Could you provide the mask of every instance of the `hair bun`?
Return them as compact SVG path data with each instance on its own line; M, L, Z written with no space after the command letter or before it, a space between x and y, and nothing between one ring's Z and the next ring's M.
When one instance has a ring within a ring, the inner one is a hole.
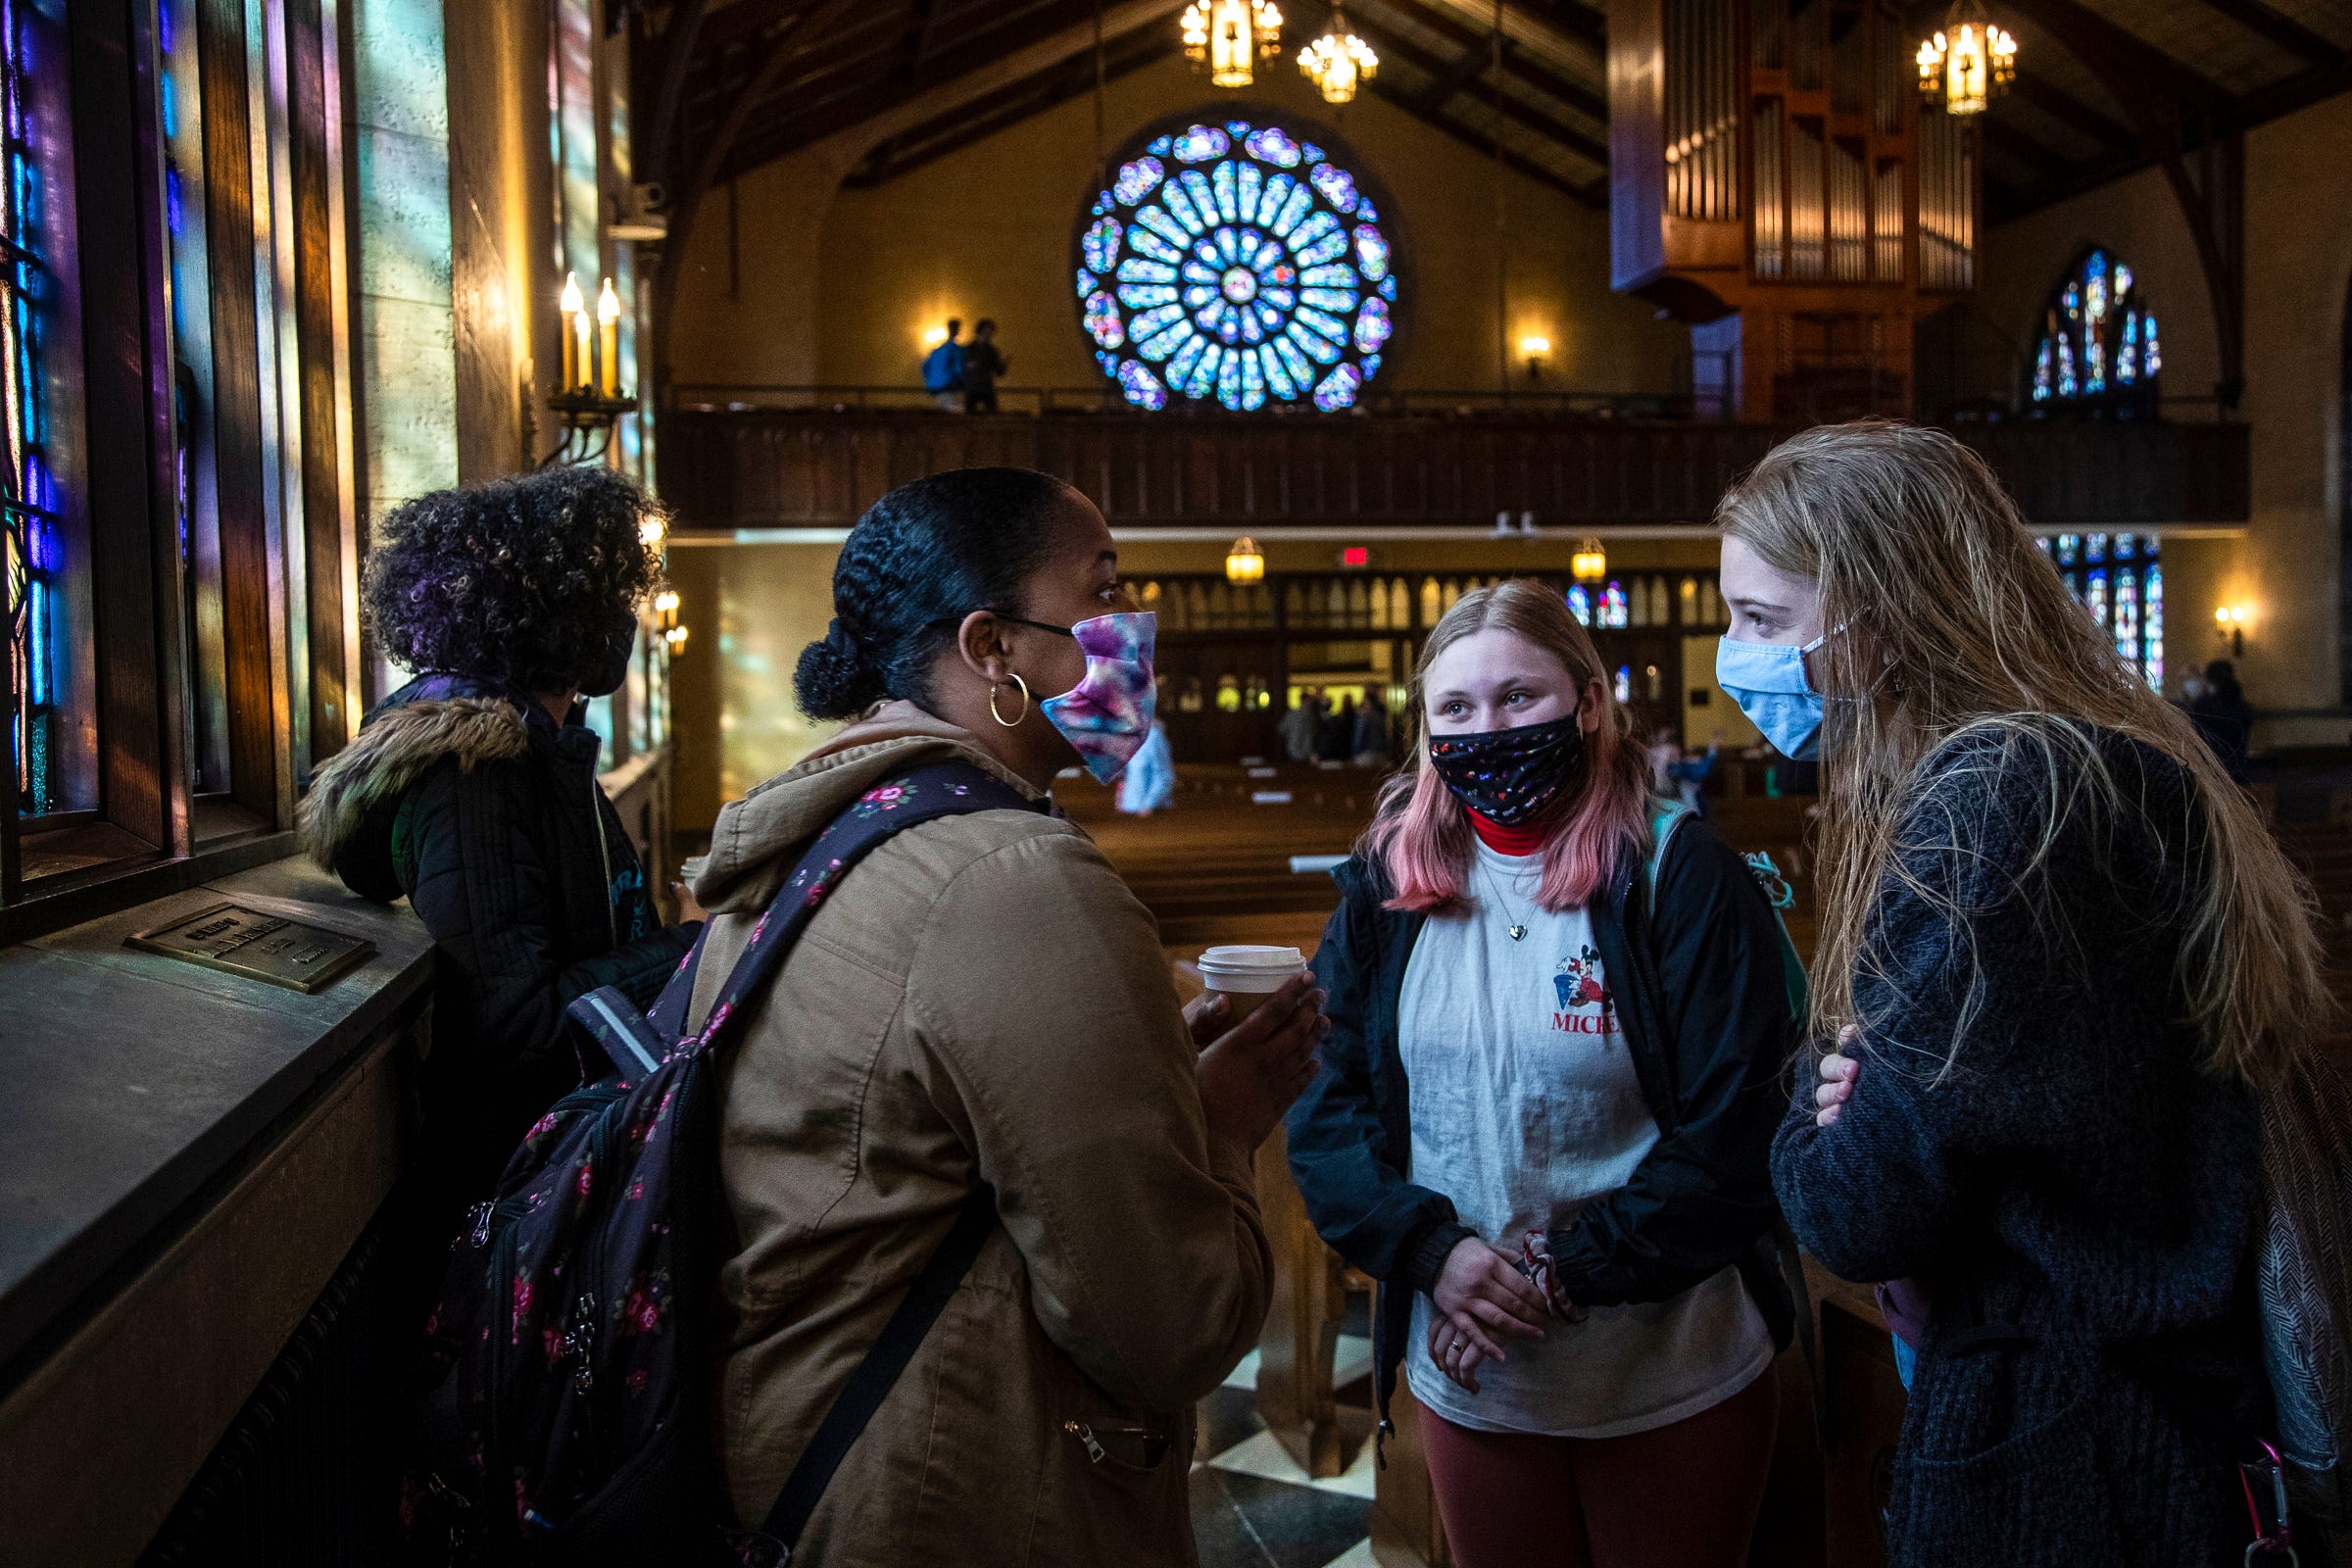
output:
M794 685L798 705L808 717L819 720L852 719L888 694L884 672L870 662L837 617L831 622L826 636L806 646L796 665Z

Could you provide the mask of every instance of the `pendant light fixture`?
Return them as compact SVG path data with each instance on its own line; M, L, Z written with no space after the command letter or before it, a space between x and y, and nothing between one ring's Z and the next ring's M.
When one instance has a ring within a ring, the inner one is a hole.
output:
M1588 536L1581 541L1572 557L1571 570L1578 583L1591 584L1599 582L1607 576L1607 560L1603 545L1597 537Z
M1348 26L1342 5L1335 0L1326 31L1302 49L1298 59L1302 74L1316 85L1324 101L1337 106L1353 100L1360 84L1376 75L1379 60L1374 51Z
M1196 65L1206 67L1214 86L1238 88L1252 85L1255 59L1270 58L1280 50L1281 13L1272 0L1191 0L1182 15L1180 25L1185 53Z
M1990 22L1982 0L1955 0L1942 28L1919 46L1916 56L1922 94L1931 101L1940 97L1948 114L1962 117L1984 112L1992 96L2007 92L2015 76L2017 45L2014 35Z
M1237 585L1250 585L1262 581L1265 573L1265 561L1259 548L1252 539L1244 536L1234 542L1225 561L1225 572L1230 583Z

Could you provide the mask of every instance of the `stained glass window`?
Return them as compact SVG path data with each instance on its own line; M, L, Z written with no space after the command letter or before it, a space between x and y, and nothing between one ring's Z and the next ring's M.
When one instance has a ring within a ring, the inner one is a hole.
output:
M0 364L7 383L0 391L0 442L5 442L5 473L0 473L0 582L6 589L8 751L19 812L36 818L63 808L56 753L61 647L60 520L48 448L48 378L43 362L53 321L47 306L59 285L46 261L53 246L40 140L59 135L62 127L40 122L36 70L62 74L62 58L36 59L45 47L62 55L63 37L27 0L0 0Z
M2041 332L2034 355L2031 399L2038 407L2075 403L2114 410L2154 410L2155 378L2162 366L2155 318L2131 269L2102 249L2092 249L2076 265L2045 307Z
M2159 537L2129 534L2063 535L2040 542L2072 596L2086 610L2113 640L2120 657L2142 672L2152 689L2162 690L2164 671L2164 599Z
M1592 622L1591 596L1585 587L1581 584L1570 587L1566 595L1568 606L1580 624L1590 627Z
M1620 581L1609 581L1601 594L1599 624L1607 628L1625 628L1629 623L1629 609L1626 593Z
M1279 126L1236 121L1158 136L1121 164L1110 188L1098 193L1079 240L1074 285L1082 325L1095 343L1102 371L1138 407L1157 411L1175 400L1211 401L1236 412L1303 402L1329 413L1351 407L1377 372L1394 326L1398 287L1392 243L1374 202L1325 149Z

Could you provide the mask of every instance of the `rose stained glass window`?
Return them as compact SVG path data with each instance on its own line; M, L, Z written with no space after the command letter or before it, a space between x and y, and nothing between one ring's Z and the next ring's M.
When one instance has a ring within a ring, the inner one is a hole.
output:
M1080 316L1103 372L1133 405L1155 411L1181 399L1243 412L1274 404L1310 404L1328 413L1350 408L1379 369L1394 326L1398 288L1392 243L1376 205L1326 150L1278 126L1236 121L1158 136L1119 166L1109 189L1100 192L1079 238L1075 290Z

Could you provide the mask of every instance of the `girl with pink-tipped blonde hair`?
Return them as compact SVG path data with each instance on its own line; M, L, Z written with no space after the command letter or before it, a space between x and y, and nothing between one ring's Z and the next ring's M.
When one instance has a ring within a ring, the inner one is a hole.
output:
M1464 595L1432 631L1414 673L1415 760L1384 789L1376 820L1338 878L1344 894L1313 965L1329 1000L1325 1069L1288 1117L1291 1166L1320 1234L1381 1286L1374 1324L1376 1393L1385 1426L1399 1370L1409 1388L1451 1556L1460 1567L1744 1564L1777 1423L1776 1352L1793 1331L1793 1305L1776 1255L1768 1153L1798 1034L1773 912L1747 867L1704 823L1650 795L1648 769L1589 635L1546 584L1513 580Z

